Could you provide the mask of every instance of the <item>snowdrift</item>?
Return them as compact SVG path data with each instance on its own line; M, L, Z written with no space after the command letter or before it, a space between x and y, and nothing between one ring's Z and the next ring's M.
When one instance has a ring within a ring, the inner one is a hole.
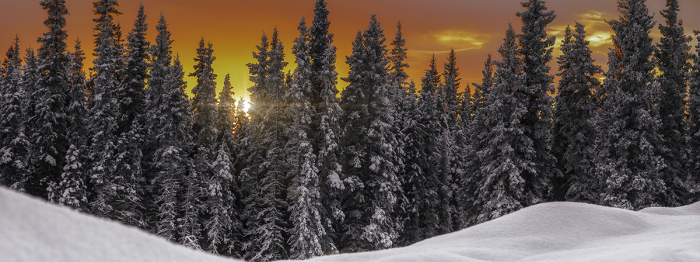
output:
M541 204L527 208L489 222L449 234L432 238L407 247L380 251L319 257L310 261L412 262L423 261L455 262L492 261L680 261L700 261L700 202L687 206L675 208L650 208L637 212L593 205L577 203L558 202Z
M173 244L159 237L146 233L141 230L91 216L79 213L68 208L61 207L44 202L13 191L0 186L0 262L41 262L45 261L60 262L99 261L103 262L120 261L149 261L178 262L207 261L212 262L233 260L215 256Z

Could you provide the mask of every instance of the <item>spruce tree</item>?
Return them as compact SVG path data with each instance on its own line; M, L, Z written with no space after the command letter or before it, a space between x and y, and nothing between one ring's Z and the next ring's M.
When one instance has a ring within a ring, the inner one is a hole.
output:
M213 55L213 46L210 42L206 45L202 37L197 50L197 57L193 60L197 63L194 67L195 71L189 75L197 78L197 85L191 90L194 95L193 104L193 129L196 139L200 146L212 148L216 141L216 132L215 125L217 109L215 88L216 84L215 80L217 76L213 71L212 64L215 59Z
M132 30L127 37L128 42L126 45L126 60L124 64L124 75L123 84L117 92L119 105L120 115L118 121L119 133L129 132L132 126L132 122L136 119L140 118L144 112L145 104L145 87L148 76L149 62L150 56L149 52L150 44L146 39L146 33L149 25L145 22L147 17L144 12L144 7L142 3L139 8L137 17ZM136 132L140 133L143 131L139 130Z
M83 69L83 61L85 58L85 54L81 48L80 40L76 40L75 51L71 53L71 61L69 67L69 75L70 89L68 93L70 96L70 103L66 112L70 121L67 135L70 143L66 158L66 162L61 175L61 180L56 183L50 190L49 200L62 205L69 206L77 210L85 212L89 211L88 204L88 172L89 159L87 158L88 152L88 119L87 98L85 94L86 84L85 73Z
M90 151L88 156L92 161L89 167L90 171L90 182L93 187L93 192L89 200L92 214L112 219L116 219L115 203L120 196L120 192L114 184L113 177L115 166L117 134L117 117L118 107L115 94L120 82L115 76L118 53L113 35L114 25L110 14L100 15L102 23L98 24L99 39L94 41L99 45L95 48L94 73L92 77L94 84L93 92L94 98L93 105L89 112L88 129L90 133ZM99 8L94 12L98 14Z
M254 54L254 58L259 62L247 64L251 75L250 79L255 84L249 89L254 110L250 125L253 129L255 147L258 152L254 153L249 163L249 169L243 171L249 178L248 184L253 188L251 193L245 201L248 222L246 235L249 239L244 248L249 251L247 258L254 261L265 261L283 259L288 257L288 252L287 240L284 234L287 228L287 215L288 206L285 181L286 175L284 161L284 146L286 142L284 129L287 125L285 121L283 96L287 90L283 70L287 64L284 60L284 48L275 28L271 41L267 42L267 37L263 35L261 44L257 47L259 52Z
M341 104L345 113L343 118L345 137L345 157L347 180L351 190L347 192L343 203L346 213L341 244L343 250L352 252L356 251L381 249L391 247L398 236L397 223L394 217L394 209L401 192L400 184L397 173L400 160L395 152L398 151L396 138L391 130L394 119L394 108L392 103L387 70L387 53L384 34L375 15L372 15L368 29L363 34L359 32L353 45L353 54L346 59L350 67L349 77L342 79L350 84L342 93Z
M43 22L50 30L37 40L41 46L38 50L39 70L40 74L37 84L37 89L31 94L32 98L39 101L33 111L34 115L27 122L29 136L33 145L30 155L32 163L31 172L26 189L26 193L48 199L47 186L59 180L68 147L68 140L66 136L68 121L65 111L65 94L69 87L67 79L67 67L69 60L66 53L67 47L66 41L67 33L64 29L66 25L65 17L68 13L65 4L65 0L49 0L39 2L47 12L49 17Z
M525 180L525 189L523 193L527 199L523 204L529 206L542 202L547 195L550 184L550 177L561 173L553 167L556 159L550 152L550 128L552 124L552 107L554 100L549 94L555 91L552 84L554 77L549 74L550 67L548 63L552 58L552 47L555 43L555 36L548 37L545 29L556 17L553 11L546 12L547 8L544 1L538 0L530 0L520 4L528 10L516 13L523 23L522 33L518 35L519 45L519 52L524 64L525 81L526 89L522 90L527 97L526 113L521 122L525 125L524 134L531 140L534 153L532 157L535 167L532 171L528 171L522 175Z
M595 60L591 58L592 52L588 46L589 42L585 40L585 26L577 22L574 33L568 25L561 48L562 54L558 59L560 80L556 100L552 132L553 136L552 152L557 158L557 168L563 173L563 177L553 178L553 200L564 201L562 200L590 203L597 203L600 191L599 182L593 172L596 153L594 147L596 129L593 119L597 111L596 94L600 92L600 82L595 76L603 72L600 67L594 64Z
M230 74L226 74L224 81L224 85L221 92L219 94L219 100L217 110L217 120L216 124L217 136L217 144L226 144L226 152L230 155L233 149L234 138L233 135L233 129L235 113L235 108L236 101L233 97L234 94L230 80Z
M335 247L332 241L328 236L321 217L322 210L318 169L315 164L316 156L310 143L311 119L315 112L315 108L311 104L313 88L311 80L312 73L310 69L310 61L308 53L308 35L305 21L303 17L298 27L300 36L296 38L292 50L296 58L295 62L297 66L294 72L293 81L284 98L287 105L285 113L292 123L287 130L289 138L285 147L288 175L291 184L288 190L287 198L289 203L290 223L290 258L297 259L306 259L325 254L325 249L334 253ZM325 242L326 246L322 246Z
M665 19L665 24L658 24L662 35L654 54L660 74L656 80L660 83L661 95L658 106L661 119L659 134L663 134L668 151L664 152L663 156L666 167L662 172L662 177L667 187L664 197L660 204L664 206L678 206L684 204L684 199L689 190L683 166L686 151L685 142L683 137L684 127L683 123L685 116L686 104L685 104L687 85L687 74L690 68L690 37L686 37L683 28L683 21L678 19L679 4L677 0L666 0L666 8L660 12Z
M691 195L685 200L691 203L700 199L700 31L695 30L694 33L698 42L695 47L695 53L692 54L693 62L691 70L688 76L688 116L684 126L686 126L685 135L687 139L688 155L687 162L685 166L687 170L689 182L691 189L690 191Z
M494 83L493 63L491 58L491 54L489 54L482 70L482 84L473 83L475 90L472 96L472 108L468 109L473 113L473 119L465 129L465 137L466 141L464 150L464 154L467 161L465 164L465 173L457 182L461 189L456 193L456 197L461 204L458 208L460 215L459 221L462 228L476 224L480 213L480 206L476 204L478 197L475 193L479 190L482 174L480 168L481 162L477 155L478 151L486 146L484 140L490 131L486 125L486 116L487 98Z
M7 57L3 62L3 70L4 74L0 80L0 122L1 129L0 130L0 184L21 192L25 192L25 187L27 176L29 172L29 161L28 156L31 148L31 144L26 134L26 113L24 108L27 94L22 82L22 69L19 45L19 39L17 36L14 43L7 52ZM29 69L27 74L31 73Z
M605 94L602 104L602 109L597 120L599 133L596 143L599 147L595 149L600 153L596 165L596 173L601 180L603 189L599 204L621 208L635 210L659 204L658 198L666 190L660 172L666 165L661 153L667 150L663 136L659 131L661 124L657 98L660 94L659 86L654 80L654 60L652 56L654 48L649 33L654 26L653 16L649 15L645 0L618 1L619 19L608 22L615 33L612 38L613 44L609 54L608 69L603 87Z
M224 250L229 246L227 234L231 228L233 221L230 215L230 210L233 199L230 189L231 182L233 179L231 172L231 163L228 156L227 147L224 143L221 143L216 153L216 157L212 164L213 174L210 178L205 178L208 185L206 189L207 195L207 199L205 204L207 208L208 219L204 221L204 229L206 233L208 247L206 248L210 253L219 254L219 250Z
M476 133L476 135L483 135L474 149L478 158L476 166L479 180L471 183L476 183L477 189L475 193L476 200L474 204L478 206L478 214L474 222L479 223L494 219L518 210L535 201L532 196L526 194L526 174L536 174L534 158L535 151L532 139L527 136L525 130L528 126L524 123L528 104L525 65L516 44L516 38L513 28L509 25L504 42L498 50L503 60L496 62L497 69L494 75L493 87L487 92L486 105L483 109L483 129L489 131Z
M441 229L440 234L448 233L456 229L456 224L460 223L456 211L458 204L454 196L454 192L458 190L457 182L464 173L464 163L465 161L463 153L465 140L463 136L463 130L460 124L460 101L458 92L461 80L455 52L451 50L448 56L448 60L445 64L443 74L444 81L438 88L443 101L444 112L446 119L446 125L442 135L444 139L445 150L443 150L444 160L446 164L444 171L447 175L444 180L445 185L441 192L441 205L445 208L440 211L444 213L441 221ZM465 92L469 94L468 86Z

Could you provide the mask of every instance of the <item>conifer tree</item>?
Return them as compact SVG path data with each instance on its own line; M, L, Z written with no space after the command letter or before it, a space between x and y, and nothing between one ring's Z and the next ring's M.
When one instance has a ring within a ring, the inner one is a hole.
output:
M96 57L93 62L95 71L93 76L94 86L93 92L94 96L93 106L89 113L90 149L89 157L92 161L90 167L90 181L93 186L94 193L89 200L92 214L116 220L114 203L119 197L117 186L113 184L114 163L117 138L116 133L117 129L116 120L118 110L115 92L120 84L115 75L118 54L113 35L114 26L110 14L101 15L103 23L98 24L99 40L94 40L98 45L95 50Z
M683 123L685 116L686 105L687 73L690 67L690 37L684 36L683 21L678 19L679 4L677 0L666 0L666 9L662 10L661 14L665 19L665 24L658 24L662 35L654 54L660 74L657 78L661 89L661 96L659 102L659 112L662 120L659 133L663 134L668 151L662 154L666 165L662 177L667 187L665 197L660 204L664 206L678 206L684 204L684 196L688 193L689 189L683 168L686 149L683 137L684 127Z
M665 149L663 136L658 132L661 124L657 98L660 94L659 86L654 81L653 71L655 62L652 57L653 48L652 39L648 34L655 23L647 8L644 0L618 1L619 19L608 22L615 33L612 38L613 44L609 54L608 69L603 87L605 93L598 123L598 138L596 142L600 154L596 166L596 173L602 180L603 192L600 197L600 204L621 208L637 210L649 206L660 204L657 199L665 190L665 185L659 174L666 165L661 154Z
M337 96L339 92L337 88L337 73L335 65L336 59L336 48L333 44L333 34L329 33L330 22L328 19L329 11L324 0L317 0L315 4L313 21L308 31L308 53L310 64L312 90L311 105L315 110L311 118L311 127L309 135L313 152L318 157L315 165L318 169L318 173L321 198L323 208L319 210L327 235L337 240L337 229L344 216L339 201L340 194L345 188L343 180L344 176L340 158L341 152L339 139L341 134L339 121L342 113ZM324 252L334 253L338 251L329 245L324 248Z
M139 133L141 126L136 118L130 126L129 131L119 135L116 145L116 149L113 173L109 175L112 177L112 186L116 186L117 190L117 194L112 205L115 212L115 219L125 224L141 228L146 230L146 219L143 213L144 210L143 199L144 194L142 185L146 183L141 165L143 155L141 150L141 146L143 138Z
M19 38L16 37L14 43L7 52L7 58L3 61L3 65L2 69L4 74L0 80L0 120L0 130L0 184L21 192L25 192L25 187L27 176L29 172L29 160L28 158L31 146L25 130L26 118L26 113L24 107L27 94L22 82L22 69L19 45ZM33 73L28 70L27 74Z
M420 97L413 113L418 115L416 123L409 127L406 134L408 143L406 149L407 157L406 175L403 186L408 202L405 208L407 212L406 222L402 238L408 245L440 234L442 223L445 218L440 209L445 209L441 202L441 193L445 185L441 178L446 175L440 167L443 163L441 151L443 144L441 133L445 130L447 124L442 97L434 83L439 81L440 75L437 70L435 57L433 56L422 80L422 88L420 92Z
M548 37L545 29L556 17L553 11L546 12L547 8L543 0L531 0L520 4L528 10L524 12L518 12L517 16L521 18L523 24L522 33L518 35L519 45L519 52L524 63L525 83L527 89L522 90L527 97L526 113L521 121L525 126L524 133L532 142L532 146L534 151L533 160L535 167L532 171L528 171L522 175L525 180L525 189L523 193L527 199L523 204L527 206L536 204L544 200L548 193L550 177L561 173L553 167L556 159L550 152L550 144L551 135L549 130L552 124L552 111L553 99L549 94L555 91L552 84L554 77L549 74L550 67L548 63L552 58L552 47L555 43L555 36Z
M453 49L448 56L448 60L445 64L443 73L444 81L438 88L442 97L445 117L447 122L442 135L444 139L445 150L443 150L444 160L447 164L443 172L447 173L444 183L446 183L441 191L441 198L443 209L440 211L445 212L441 221L441 229L440 234L448 233L455 229L455 224L458 223L459 218L456 211L458 204L454 196L454 192L458 190L457 182L464 173L464 163L465 161L463 153L464 143L463 131L460 122L460 103L458 91L460 88L459 68L457 67L456 54ZM469 94L468 86L465 92Z
M387 70L387 53L384 34L375 15L372 15L369 27L363 34L359 32L353 45L353 54L346 59L350 67L349 77L342 79L350 84L342 93L341 104L344 108L345 156L346 170L351 190L346 194L344 206L347 215L343 226L342 249L346 251L376 250L393 246L398 235L397 222L394 217L394 209L398 198L402 194L397 174L400 160L396 154L397 140L392 131L392 123L394 119L394 108L392 103Z
M227 233L231 229L233 221L230 215L230 209L233 198L230 189L230 185L233 178L231 171L231 163L228 157L227 146L223 143L221 143L216 153L216 159L212 162L213 176L206 178L208 186L206 189L208 195L206 203L207 208L208 218L204 223L204 229L206 233L208 245L207 250L212 253L219 254L219 250L229 246Z
M147 183L144 189L146 193L143 200L146 207L146 213L151 227L150 231L160 235L171 241L175 241L175 231L174 216L177 207L174 202L180 180L185 176L179 171L177 177L164 177L159 183L155 183L156 177L161 175L157 160L158 156L156 152L172 145L161 141L162 127L168 125L184 128L176 124L164 123L166 116L170 116L172 110L182 118L186 118L188 122L192 120L189 111L189 99L182 105L176 100L178 106L172 109L173 104L169 103L170 93L175 87L166 85L166 79L171 76L171 67L172 57L170 33L167 27L168 25L162 13L155 30L159 31L155 39L155 43L150 48L149 52L152 58L151 69L148 81L148 87L145 91L146 100L142 122L144 123L142 133L145 137L142 148L145 179ZM175 161L171 165L178 166L186 165L181 161L187 159L183 146L173 149L165 161ZM187 125L186 130L178 132L191 132L191 125ZM170 163L163 163L163 168L172 168ZM179 141L191 142L191 138ZM171 78L171 85L177 85ZM179 106L184 106L181 110Z
M565 200L590 203L597 203L600 183L593 172L596 153L594 147L596 130L593 118L597 111L596 93L600 93L600 82L595 76L603 72L591 57L592 52L588 46L589 42L585 40L585 26L577 22L574 33L568 25L561 49L563 54L558 59L560 80L556 100L552 133L553 137L552 152L558 158L557 167L563 173L563 177L553 178L553 199L561 201Z
M233 149L233 130L235 111L234 106L235 108L236 101L233 97L234 94L230 80L230 74L227 74L224 80L224 85L221 92L219 94L219 101L218 105L216 129L217 131L217 144L226 144L226 152L230 155Z
M287 240L284 235L287 226L287 214L288 204L286 195L284 155L284 146L286 142L284 131L286 125L284 117L284 106L283 96L286 91L285 77L283 70L287 64L284 60L284 48L275 28L271 41L267 42L267 37L263 35L261 44L256 48L260 51L253 56L259 62L248 64L254 86L249 89L254 108L254 113L251 120L251 125L254 130L256 152L249 164L250 169L244 171L249 178L249 183L256 185L245 201L246 209L245 213L249 222L246 234L249 238L244 247L248 252L248 258L254 261L267 261L288 258L288 252Z
M32 115L27 124L29 136L33 145L30 155L32 163L31 172L26 189L27 193L47 199L47 186L59 180L68 147L68 141L66 135L68 120L65 113L65 94L69 87L67 80L67 65L69 60L66 54L67 45L65 41L68 35L64 29L66 25L65 15L69 14L65 6L65 0L49 0L40 2L43 9L47 11L48 17L44 23L50 30L37 40L41 45L38 51L39 69L40 75L36 86L37 88L30 96L38 101Z
M686 166L689 182L691 189L691 194L686 201L691 202L700 200L700 31L695 30L694 33L698 42L695 47L695 53L692 54L693 62L691 70L688 76L688 116L685 122L686 130L685 136L687 137L688 155Z
M490 131L486 125L486 116L487 98L494 83L493 73L493 63L491 58L491 54L489 54L482 70L482 84L473 83L475 90L472 96L472 108L468 109L473 113L473 119L465 129L465 137L466 141L464 151L464 155L467 160L465 164L465 174L459 178L458 185L460 185L460 189L456 194L456 198L461 204L457 209L460 214L459 222L461 228L473 225L477 223L481 208L476 203L478 196L475 195L479 188L482 175L480 168L481 163L477 155L478 151L486 145L484 140Z
M147 16L144 12L144 5L140 4L136 21L134 22L134 26L127 36L127 40L124 65L124 76L123 83L117 93L120 113L118 121L119 131L120 134L129 131L135 119L139 119L144 112L145 104L145 88L148 75L149 63L150 55L148 51L150 47L150 43L146 39L146 33L148 29L148 25L146 21ZM141 129L136 132L141 133Z
M54 202L85 212L89 211L88 204L88 171L89 159L87 158L88 152L88 119L87 98L85 94L86 83L85 74L83 67L83 61L85 58L85 54L81 48L81 42L76 39L75 51L71 53L71 60L68 68L69 72L68 80L70 84L70 89L68 93L70 96L70 104L66 111L70 121L67 135L70 145L66 157L66 161L61 178L50 191L49 199Z
M195 133L196 139L200 146L212 148L216 141L216 132L215 125L217 109L215 88L216 84L215 80L217 76L213 71L212 64L215 59L213 55L213 46L210 42L206 47L203 37L197 50L197 57L193 60L197 63L194 67L195 71L189 75L197 78L197 85L191 90L194 95L193 104L193 130Z
M290 258L297 259L306 259L324 254L325 248L334 253L335 249L333 242L329 239L321 217L322 210L318 169L315 164L316 160L310 141L311 118L315 112L315 107L311 106L312 85L311 78L310 61L308 53L308 35L305 21L303 17L298 27L300 36L296 38L292 50L296 57L295 61L297 66L294 72L293 82L284 97L287 105L285 112L290 119L291 125L287 130L289 138L285 147L288 172L288 177L291 181L287 197L290 207ZM326 247L322 246L326 242Z
M487 102L484 110L483 128L490 132L482 132L484 136L475 149L478 160L478 178L475 203L478 207L478 215L475 222L479 223L494 219L518 210L534 202L533 196L526 194L526 182L525 175L536 173L535 168L533 142L525 133L527 126L524 122L528 103L525 66L516 44L516 38L513 28L509 25L504 42L498 50L503 60L496 62L497 68L494 77L493 87L487 93ZM482 135L481 131L475 135Z

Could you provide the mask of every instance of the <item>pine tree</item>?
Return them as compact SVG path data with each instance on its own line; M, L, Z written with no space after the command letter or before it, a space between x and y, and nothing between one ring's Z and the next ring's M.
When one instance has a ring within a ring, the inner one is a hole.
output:
M296 38L292 50L296 57L295 61L297 66L294 72L293 81L288 91L285 95L286 108L285 113L291 121L291 125L287 130L289 138L285 147L288 175L291 184L288 190L287 198L290 205L290 258L297 259L306 259L324 254L325 249L330 249L330 253L335 251L335 246L328 237L321 216L322 210L318 169L315 164L316 160L310 141L311 118L315 112L315 107L311 106L312 85L311 78L310 61L308 53L308 35L305 21L303 17L298 27L300 36ZM327 248L321 245L326 242Z
M213 73L212 63L216 59L213 55L213 45L209 42L206 47L203 37L197 50L197 57L193 60L197 63L194 67L195 71L189 75L197 78L197 85L191 90L194 95L193 104L193 129L195 133L196 139L200 146L212 148L216 141L216 132L215 125L217 109L215 88L216 84L215 80L217 75Z
M37 89L31 94L32 98L39 101L33 111L34 115L27 122L29 136L33 145L30 155L32 163L31 172L26 189L26 193L48 199L46 187L60 179L61 170L65 163L65 155L68 148L68 141L66 136L68 121L65 112L65 94L69 87L67 79L67 65L69 61L66 51L67 47L66 40L67 34L64 28L67 24L64 16L69 13L65 6L65 0L49 0L40 2L43 9L47 11L48 17L44 23L50 30L37 40L41 45L38 51L39 68L40 76L37 83Z
M494 80L493 63L491 58L491 54L489 54L482 70L482 84L472 83L475 87L475 91L472 97L472 104L469 110L473 114L473 119L465 129L465 144L464 153L466 161L465 166L465 174L456 182L460 185L460 189L455 196L461 204L458 208L459 213L461 214L459 220L461 229L473 225L477 223L481 208L476 204L478 197L476 194L480 186L482 175L480 168L481 164L480 160L477 154L479 150L486 146L485 140L490 131L487 127L486 118L487 97L494 84Z
M568 25L561 49L563 54L558 59L560 80L556 100L552 132L553 136L552 153L558 158L557 167L563 173L563 177L553 178L553 199L560 201L564 200L591 203L597 203L600 183L593 173L596 153L594 147L596 129L593 120L598 108L596 99L596 94L600 92L600 81L594 76L603 72L600 67L594 64L595 60L591 58L592 52L588 46L589 42L585 40L585 26L577 22L574 33Z
M685 122L686 130L685 136L687 137L688 155L686 166L689 178L690 190L691 195L686 200L691 203L700 199L700 31L696 30L694 32L698 43L695 47L695 52L692 56L693 60L692 68L688 77L688 91L689 95L688 102L688 116Z
M14 43L7 52L7 58L3 61L3 65L2 69L4 74L0 80L0 119L0 159L0 184L24 193L28 172L29 174L29 161L28 156L31 148L31 144L26 134L25 123L26 125L26 113L24 108L27 95L22 82L22 69L19 45L19 39L17 36ZM27 74L33 73L28 70Z
M443 209L441 209L442 214L440 234L445 234L457 229L459 218L456 210L458 206L454 194L458 189L457 182L464 173L464 165L465 160L463 155L464 141L462 128L460 125L460 103L458 91L460 88L459 68L457 67L456 54L452 49L445 64L443 73L444 81L438 88L443 101L444 112L447 122L444 130L442 133L445 147L443 151L444 159L446 164L443 172L447 174L444 180L445 186L440 192ZM469 94L468 86L465 92Z
M394 114L388 78L385 39L383 31L375 15L371 16L369 28L362 33L359 32L353 45L353 54L346 59L350 67L349 77L342 79L350 84L343 92L340 105L345 113L343 118L345 137L345 157L347 180L351 190L346 193L343 205L346 211L346 219L343 226L342 249L351 252L365 250L372 250L392 247L398 235L397 222L394 218L394 208L399 197L402 193L397 175L400 160L396 154L398 141L391 131Z
M484 136L475 149L479 164L475 165L479 173L478 178L475 203L478 207L478 215L475 222L479 223L494 219L518 210L533 202L533 196L526 194L526 179L524 175L536 173L534 158L535 151L533 141L524 133L527 126L524 122L527 111L528 102L525 67L522 58L516 45L516 38L513 28L509 25L504 42L498 50L503 60L496 62L497 69L494 75L495 80L492 88L487 93L486 107L482 109L484 111L483 128L490 132L484 132Z
M446 128L447 122L443 107L443 100L434 83L439 81L440 76L437 70L434 55L422 81L422 88L420 92L420 98L415 106L416 122L406 129L407 143L405 148L407 155L406 175L402 185L408 202L405 208L407 212L406 222L402 238L405 244L411 244L440 234L442 223L445 218L440 209L445 209L441 202L441 192L445 185L441 178L449 174L443 173L440 166L444 164L441 151L443 144L441 133Z
M231 163L228 157L227 146L221 142L216 154L216 159L212 162L213 176L205 179L209 187L206 190L208 196L205 204L207 207L208 218L204 223L204 227L207 237L207 241L209 245L206 249L210 252L215 254L219 254L219 250L229 246L228 242L229 240L226 234L232 227L233 221L230 215L230 210L233 199L230 189L230 185L233 178L231 171Z
M119 133L129 132L132 125L135 119L139 119L144 112L145 104L145 87L148 74L150 54L148 52L150 44L146 39L146 33L149 25L145 22L147 17L144 12L144 7L142 3L139 8L137 18L134 23L134 27L127 37L126 52L124 67L124 75L123 84L117 92L120 113L118 121ZM137 133L143 132L138 129Z
M341 134L339 121L342 113L337 96L339 92L337 88L337 73L335 65L336 59L336 48L333 44L333 34L329 33L330 22L328 18L329 11L326 7L326 2L322 0L317 0L315 4L313 22L308 31L308 53L311 73L310 77L312 86L311 106L316 108L311 118L311 127L309 136L313 152L318 157L315 165L318 169L318 173L321 198L323 208L319 212L327 234L337 243L337 236L338 226L344 217L339 198L345 187L343 180L344 176L340 159L341 152L339 139ZM326 253L336 253L337 249L329 244L323 248Z
M596 173L603 183L603 192L600 197L600 204L621 208L637 210L646 207L660 204L657 199L665 190L664 182L658 173L666 166L661 153L667 150L663 136L658 132L661 124L657 98L660 94L659 86L654 81L654 64L652 38L648 35L655 23L647 8L644 0L618 1L619 19L608 22L614 31L612 48L609 54L608 69L603 87L605 94L598 122L599 135L597 141L599 156L596 165Z
M85 54L82 50L80 41L76 39L75 51L71 53L71 61L69 67L69 75L70 89L68 94L70 95L70 103L66 112L70 121L67 135L70 145L66 158L66 162L61 175L61 179L50 191L49 199L54 202L85 212L89 211L87 200L88 192L87 188L88 184L88 175L87 168L90 160L87 158L88 150L88 119L87 98L85 94L86 83L85 74L83 67L83 61L85 58Z
M243 245L252 261L267 261L287 258L287 240L284 234L287 228L288 206L286 192L286 175L284 161L284 146L286 142L284 129L287 125L284 118L284 105L283 96L287 90L283 70L287 64L284 60L284 47L279 38L277 29L275 29L271 40L268 44L266 35L262 36L262 44L258 47L259 53L254 53L254 57L259 62L248 64L254 86L248 89L251 93L251 100L255 109L251 121L254 132L256 147L258 151L249 165L255 169L244 170L251 179L248 183L258 184L245 201L249 223L246 234L249 238L249 242Z
M663 134L668 151L662 154L666 165L662 177L667 187L665 197L661 201L663 206L678 206L684 204L684 199L689 190L683 167L685 160L685 142L683 137L684 127L683 123L685 115L686 105L687 74L690 67L690 37L684 36L683 21L678 19L679 4L677 0L666 0L666 8L660 13L665 19L665 24L658 24L662 35L654 54L660 74L657 78L661 89L659 112L662 120L659 133Z
M232 90L230 79L230 74L227 74L224 80L224 85L221 92L219 94L219 101L218 105L216 129L217 131L217 144L226 144L226 152L230 155L234 145L233 128L235 111L234 107L237 101L233 97L234 93Z
M144 194L142 184L145 184L141 162L143 157L141 146L143 138L139 133L141 127L136 118L132 124L129 131L121 134L118 139L116 145L116 150L114 162L114 169L111 175L112 179L111 184L117 191L112 207L115 212L113 219L120 221L125 224L145 229L147 225L143 212L144 208L143 199Z
M552 47L555 43L555 36L548 37L545 29L556 17L554 11L546 12L547 8L544 1L538 0L531 0L520 4L528 10L524 12L518 12L517 16L521 18L523 24L522 33L518 35L519 45L519 51L524 64L525 81L526 89L522 90L527 97L526 112L521 122L525 125L524 133L532 142L534 153L532 157L535 167L532 171L528 171L522 175L525 180L525 189L523 193L526 198L524 206L534 205L544 200L547 195L550 184L550 176L561 173L553 167L557 160L550 152L550 128L552 124L552 111L553 99L549 94L555 91L552 84L554 77L549 74L550 67L548 63L552 58Z
M99 32L96 42L94 65L94 73L92 77L94 85L93 91L94 99L93 106L89 113L88 129L90 133L90 151L88 156L92 161L89 167L90 177L90 182L93 186L93 192L89 200L91 214L112 219L117 217L114 205L120 196L114 181L115 160L116 156L117 130L116 120L118 109L115 93L120 83L116 76L116 62L119 56L118 48L115 43L113 18L114 12L103 12L105 8L113 7L116 3L109 3L96 2L94 13L101 17L94 19L98 24L95 30Z

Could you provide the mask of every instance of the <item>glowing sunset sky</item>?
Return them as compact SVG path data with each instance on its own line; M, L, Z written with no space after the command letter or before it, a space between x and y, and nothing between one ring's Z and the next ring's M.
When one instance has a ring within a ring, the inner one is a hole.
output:
M357 31L366 29L371 14L377 14L387 37L387 44L393 39L397 22L401 20L408 49L409 75L419 83L432 53L436 55L441 70L450 48L455 48L462 78L462 88L467 83L480 82L483 64L489 52L498 60L497 49L502 42L508 22L512 22L518 33L522 24L515 13L524 10L519 3L525 0L497 0L493 1L475 0L328 0L331 25L330 30L335 36L334 45L338 47L337 69L340 77L346 76L348 69L344 58L351 53L351 43ZM296 28L302 16L306 16L307 24L313 20L314 0L277 0L255 1L219 0L143 0L149 23L148 39L152 42L156 34L155 27L161 11L165 16L172 34L174 52L178 52L188 75L191 71L200 37L213 43L216 59L214 66L219 89L226 74L230 72L236 98L247 95L247 88L252 85L248 80L248 69L245 63L254 62L251 53L259 42L263 31L271 35L274 27L278 28L287 54L288 70L293 70L294 58L289 52L298 33ZM548 0L546 6L558 16L549 27L548 34L557 36L557 46L563 37L564 28L575 21L585 24L597 64L605 67L611 29L603 20L618 19L616 1L610 0ZM46 14L37 0L0 0L0 49L2 56L12 43L15 34L19 34L21 48L39 48L36 39L48 30L43 24ZM88 56L87 67L91 67L93 43L92 0L67 0L69 45L72 50L76 36L80 38ZM687 35L700 28L700 0L680 0L681 14ZM118 19L126 36L133 26L140 1L123 1L119 10L124 13ZM664 8L665 0L648 0L647 4L657 20L662 18L658 12ZM656 27L651 35L658 40L660 34ZM188 78L188 84L191 89L195 84L194 78ZM553 60L551 74L556 73L556 65ZM339 80L339 90L347 84ZM561 54L556 47L554 54L555 58Z

